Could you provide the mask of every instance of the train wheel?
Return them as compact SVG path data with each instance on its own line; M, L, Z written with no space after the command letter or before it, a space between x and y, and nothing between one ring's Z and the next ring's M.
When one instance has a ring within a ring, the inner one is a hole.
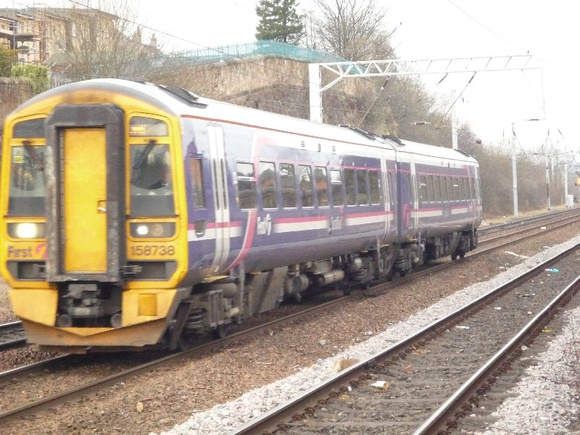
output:
M225 338L227 334L228 330L228 325L226 324L222 324L217 326L217 328L213 330L213 334L214 338L219 339Z
M176 350L182 352L188 350L191 346L191 341L187 339L187 338L183 333L179 338L177 342L177 346Z

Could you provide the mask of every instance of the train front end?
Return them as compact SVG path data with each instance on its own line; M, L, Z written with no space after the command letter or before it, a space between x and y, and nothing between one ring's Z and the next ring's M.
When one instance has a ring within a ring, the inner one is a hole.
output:
M23 323L29 343L38 344L43 350L61 350L82 352L146 348L163 342L180 301L187 296L187 290L178 286L186 274L187 254L187 219L183 215L185 195L178 179L183 176L179 120L152 97L142 95L134 89L128 91L117 85L97 81L64 86L39 95L12 113L5 121L2 160L0 247L1 272L10 289L9 296L15 314Z

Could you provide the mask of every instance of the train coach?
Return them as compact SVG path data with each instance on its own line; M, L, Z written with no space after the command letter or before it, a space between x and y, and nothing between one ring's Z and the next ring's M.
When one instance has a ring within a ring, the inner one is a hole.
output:
M15 314L22 320L29 341L47 351L88 352L182 346L185 340L207 332L223 336L229 324L275 308L285 299L299 299L304 293L321 291L333 284L348 289L381 278L403 275L427 261L445 256L460 257L477 246L477 230L482 214L477 161L462 152L380 136L349 126L330 126L205 99L180 88L116 79L98 79L61 86L32 98L7 117L4 130L0 200L0 271L10 288L9 295Z

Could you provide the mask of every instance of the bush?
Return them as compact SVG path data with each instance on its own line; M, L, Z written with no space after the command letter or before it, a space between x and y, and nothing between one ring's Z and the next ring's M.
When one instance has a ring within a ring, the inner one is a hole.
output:
M11 70L16 61L16 55L15 51L2 46L0 46L0 77L6 77L10 76Z
M48 68L42 65L26 64L20 64L16 65L13 65L11 69L11 76L25 78L31 82L34 92L39 93L48 89L49 83L49 77Z

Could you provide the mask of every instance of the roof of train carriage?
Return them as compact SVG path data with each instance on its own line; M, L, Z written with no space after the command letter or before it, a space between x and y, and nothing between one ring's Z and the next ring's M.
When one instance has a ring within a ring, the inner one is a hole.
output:
M429 145L401 139L400 141L399 150L401 153L405 153L436 158L450 160L459 161L459 162L476 164L477 162L475 158L460 150L455 150L450 148L438 146Z
M158 85L149 82L121 79L93 79L60 86L35 96L17 108L16 112L26 108L46 98L81 90L103 90L122 93L141 99L175 116L193 115L192 110L203 110L203 114L195 113L196 116L284 132L293 133L314 139L335 141L345 143L363 145L402 153L417 154L465 162L476 162L473 158L461 152L447 148L417 143L396 138L384 138L356 127L348 126L339 127L334 125L317 123L307 120L232 104L200 97L188 91L178 87Z

